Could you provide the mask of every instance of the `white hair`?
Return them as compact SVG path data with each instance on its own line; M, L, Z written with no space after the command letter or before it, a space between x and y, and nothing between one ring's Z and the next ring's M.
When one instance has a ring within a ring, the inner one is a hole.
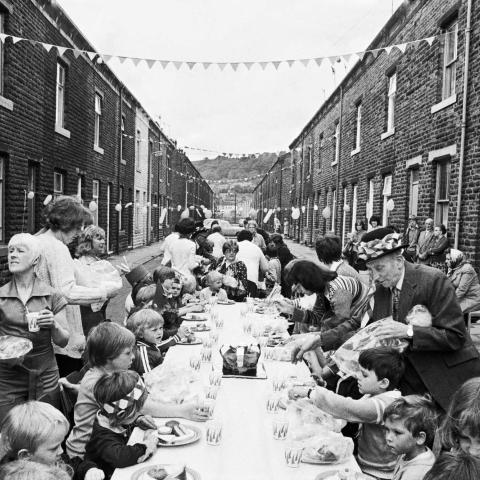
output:
M40 245L38 239L34 236L28 233L20 233L12 236L7 246L16 246L21 245L27 248L31 256L30 262L33 266L35 260L39 259L40 253Z

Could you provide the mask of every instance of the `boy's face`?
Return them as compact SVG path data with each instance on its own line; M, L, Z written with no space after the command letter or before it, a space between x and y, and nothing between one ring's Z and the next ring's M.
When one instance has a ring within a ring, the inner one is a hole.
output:
M459 447L465 452L477 458L480 458L480 437L475 437L466 432L462 432L458 439Z
M60 458L63 452L62 445L61 445L67 433L64 428L59 426L53 433L50 437L43 442L31 456L29 459L33 461L48 465L54 465Z
M211 290L218 292L222 286L222 278L216 278L210 282L210 286Z
M360 394L369 394L374 395L385 391L388 386L388 381L385 379L379 380L374 370L368 370L360 366L360 372L358 375L358 386Z
M171 287L170 292L173 297L177 297L180 295L182 287L181 284L177 283L173 283Z
M386 439L387 445L395 455L399 455L406 454L409 460L409 454L414 451L417 447L423 445L424 441L424 437L414 437L410 431L407 428L402 420L398 418L389 418L385 421L386 435Z
M166 278L162 284L162 287L164 291L166 294L170 294L171 292L172 287L174 283L174 278L168 278L167 280Z
M108 361L110 368L114 371L125 371L129 369L134 359L134 355L133 348L124 348L118 356Z
M149 343L153 344L157 344L161 342L162 340L164 328L162 323L162 325L158 325L144 329L143 334L143 340L144 340Z

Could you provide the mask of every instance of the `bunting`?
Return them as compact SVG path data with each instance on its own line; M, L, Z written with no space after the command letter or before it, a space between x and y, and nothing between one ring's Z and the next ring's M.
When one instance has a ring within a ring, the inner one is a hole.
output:
M144 63L150 70L158 64L163 70L171 66L177 70L185 68L191 71L199 64L206 70L213 65L223 72L228 68L234 72L240 71L242 66L247 72L257 65L263 72L271 65L276 71L282 66L291 68L298 62L306 68L312 64L320 67L326 62L333 67L338 62L349 62L353 57L362 62L368 53L375 58L384 51L389 56L394 49L403 55L409 46L418 46L425 42L430 48L436 39L443 37L445 33L424 38L364 51L350 52L337 55L323 56L311 58L290 59L286 60L238 61L221 62L211 61L172 60L130 57L77 49L43 42L7 34L0 33L0 43L5 43L9 38L14 46L22 42L27 42L34 46L42 46L48 53L55 48L61 57L71 51L75 58L84 55L92 61L100 64L109 62L116 59L122 64L128 60L136 67Z

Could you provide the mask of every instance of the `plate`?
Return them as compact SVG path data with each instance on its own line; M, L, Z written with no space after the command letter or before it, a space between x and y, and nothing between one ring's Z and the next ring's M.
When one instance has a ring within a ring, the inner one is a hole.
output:
M194 436L188 439L180 441L173 443L162 443L158 442L158 447L174 447L186 445L194 443L198 441L201 437L201 431L198 427L191 425L186 426L188 425L180 424L183 426L194 432ZM164 425L160 425L158 426L162 426Z
M210 318L205 314L199 313L188 313L181 317L185 320L190 321L200 322L202 321L206 321Z
M151 465L147 467L144 467L134 472L131 477L131 480L151 480L147 475L148 471L156 467L167 468L173 466L170 464L158 464L154 465ZM187 467L186 470L187 476L187 480L201 480L200 474L194 470Z
M176 343L176 345L181 345L185 346L198 345L202 343L201 339L196 338L194 342L183 342L181 341Z
M234 305L236 302L232 300L227 300L229 301L217 301L217 304L220 305Z
M22 357L32 350L33 346L32 342L29 339L10 335L6 335L4 336L0 336L0 360L9 360Z
M193 327L189 328L190 332L199 333L208 332L212 329L210 327L206 326L206 328L202 329L198 329L197 327Z
M329 477L333 476L336 474L349 474L355 476L347 477L350 480L373 480L375 478L361 472L352 472L347 469L340 470L331 470L321 473L316 476L314 480L325 480Z

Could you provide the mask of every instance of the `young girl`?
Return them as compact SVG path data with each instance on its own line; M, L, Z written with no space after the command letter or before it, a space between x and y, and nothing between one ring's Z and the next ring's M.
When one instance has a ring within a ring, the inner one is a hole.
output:
M226 292L222 287L223 283L223 275L216 271L210 271L206 276L206 281L207 287L203 289L200 293L200 299L203 301L208 301L212 296L216 296L219 301L227 302L228 298Z
M441 436L444 449L460 450L480 459L480 378L473 378L464 383L460 388L453 396L441 430Z
M49 404L36 401L30 401L13 408L6 417L2 425L1 431L0 448L3 463L19 460L26 460L52 466L59 464L66 460L70 462L79 477L89 480L102 480L104 476L102 471L96 468L94 463L83 462L79 459L72 459L71 462L64 457L62 444L69 429L68 421L61 412Z
M94 421L91 437L86 446L86 453L85 458L98 464L106 474L106 479L110 478L115 468L122 468L135 465L146 460L156 451L158 439L156 426L144 436L144 442L131 445L127 444L132 429L141 417L141 411L148 397L148 392L138 373L131 371L122 371L104 375L99 379L94 388L94 397L100 408Z
M89 440L98 406L94 398L93 389L99 378L105 374L128 370L134 358L135 336L128 330L115 323L105 322L92 329L87 340L87 356L90 368L83 378L80 385L78 397L74 411L75 424L66 442L67 452L70 457L78 456L83 458L86 444ZM206 421L206 416L194 404L190 403L179 405L171 405L151 402L147 401L144 407L145 412L157 417L182 417L197 421Z

